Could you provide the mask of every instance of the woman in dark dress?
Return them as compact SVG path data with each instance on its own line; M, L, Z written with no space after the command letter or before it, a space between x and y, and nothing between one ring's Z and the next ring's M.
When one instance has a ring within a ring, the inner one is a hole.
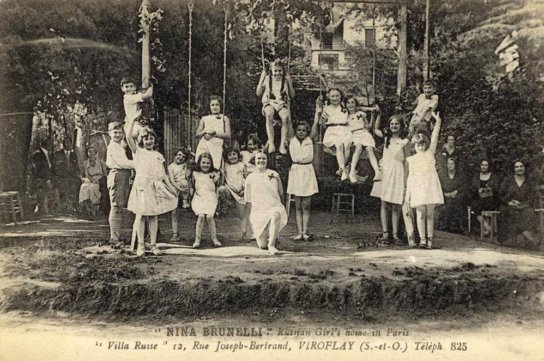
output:
M471 193L472 197L471 208L472 213L476 215L478 222L480 222L480 226L482 226L482 220L481 211L496 211L499 205L498 198L498 194L500 183L497 175L491 172L489 161L484 159L480 164L480 172L474 176L471 185ZM484 229L484 234L488 235L491 230L489 229ZM489 228L489 224L483 224L488 228Z
M536 224L536 218L534 213L535 189L534 185L526 175L525 164L519 160L514 163L514 175L506 178L503 182L500 188L499 195L500 202L499 235L499 242L501 243L521 233L531 247L540 244L533 235L533 230Z
M437 155L437 168L439 173L443 174L447 172L447 160L450 158L454 158L456 161L456 168L459 173L462 171L460 162L459 157L459 152L456 147L455 138L453 135L448 135L446 139L447 139L445 143L440 151Z
M456 160L453 158L448 158L447 161L446 171L440 174L440 180L444 197L444 205L440 207L439 222L439 228L447 231L456 232L463 232L462 221L465 213L464 210L464 193L463 191L466 187L464 180L456 169Z

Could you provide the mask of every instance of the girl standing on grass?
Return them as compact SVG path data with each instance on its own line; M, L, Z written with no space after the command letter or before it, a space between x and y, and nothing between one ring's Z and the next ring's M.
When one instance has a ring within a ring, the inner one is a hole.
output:
M337 88L331 88L328 93L328 97L330 104L322 108L320 106L316 107L316 112L321 112L321 118L327 127L323 139L323 144L326 148L324 149L331 154L336 154L338 169L337 174L341 176L341 181L348 180L348 173L345 168L345 164L350 152L351 138L351 132L348 126L348 112L343 103L343 93ZM318 104L321 104L321 95L318 99Z
M381 117L379 114L375 126L375 135L384 139L383 157L380 162L382 178L381 181L374 182L372 190L370 195L381 199L380 217L382 226L382 243L389 243L389 214L391 214L391 220L393 235L393 241L398 245L405 243L400 239L398 234L401 211L405 196L405 160L409 153L408 145L409 141L405 139L406 133L404 123L399 115L394 115L390 118L387 126L382 130L380 129ZM413 225L407 212L404 218L406 231L407 231L409 243L413 245Z
M245 181L248 174L244 163L240 161L240 153L237 147L230 147L225 152L225 162L224 173L225 185L219 188L220 193L235 200L238 208L240 220L241 236L241 240L246 240L251 239L251 230L249 226L249 214L244 197Z
M188 179L190 172L188 165L190 157L190 153L186 147L180 147L175 154L174 160L168 167L168 173L170 181L175 187L178 193L178 204L179 206L179 197L182 201L182 208L186 209L190 207L189 200L191 186ZM173 236L171 240L173 242L179 242L180 240L179 236L178 215L178 207L177 207L171 212L171 217Z
M366 148L369 160L373 169L375 174L374 181L380 180L381 176L377 160L374 152L375 142L370 131L372 124L363 111L378 111L380 107L360 107L357 100L354 96L348 96L346 100L346 107L348 111L348 122L351 133L353 145L355 148L351 163L351 167L349 175L350 182L357 183L356 168L359 161L364 146Z
M207 222L214 247L221 247L222 245L217 238L216 226L214 217L218 204L217 188L220 178L219 172L215 169L212 156L208 153L202 153L198 158L195 170L192 173L193 187L195 192L191 204L193 210L197 217L195 240L192 247L195 248L200 248L202 232L205 220Z
M318 185L314 168L312 162L313 162L314 152L312 139L315 135L319 118L317 111L311 131L308 123L304 122L298 122L295 128L295 136L290 140L289 151L291 157L292 163L289 173L287 193L295 196L296 219L298 234L292 239L296 241L302 240L309 241L313 238L308 233L308 226L310 218L310 204L312 195L318 193Z
M416 208L417 227L421 238L420 247L423 248L432 249L433 236L434 230L434 207L444 203L443 193L435 165L436 161L434 156L438 142L438 138L441 126L441 119L438 112L433 112L432 115L436 122L430 141L426 134L422 133L415 134L412 139L415 148L416 154L407 158L408 170L408 174L406 192L406 200L409 204L411 208Z
M262 149L255 152L255 158L256 170L247 177L245 184L245 199L250 211L250 222L259 248L268 250L270 254L274 255L280 253L275 246L279 233L287 223L287 214L283 204L283 188L279 174L275 171L267 169L267 156ZM268 227L268 241L265 232Z
M127 142L133 154L134 167L136 174L130 195L127 208L136 215L133 227L136 231L138 241L137 256L143 256L145 252L145 228L146 220L148 221L152 253L156 255L161 253L156 245L158 225L158 215L170 212L177 207L178 197L174 192L175 188L171 183L166 174L163 155L156 150L158 146L156 133L150 128L142 127L138 134L138 145L133 138L127 136ZM129 135L133 132L135 119L130 119L128 125Z

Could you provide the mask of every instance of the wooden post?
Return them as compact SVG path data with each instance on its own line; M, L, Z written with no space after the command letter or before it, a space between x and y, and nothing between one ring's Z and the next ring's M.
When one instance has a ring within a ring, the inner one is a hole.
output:
M430 0L426 0L426 9L425 28L424 51L424 59L423 70L424 80L426 80L430 78L430 69L429 46L430 37L429 39L430 16Z
M143 31L142 46L142 89L147 89L149 85L151 71L150 62L150 22L148 22L149 16L150 0L143 0L140 9L140 14L141 26Z
M397 80L397 94L399 98L406 88L407 73L406 72L407 48L407 6L402 3L399 16L400 24L400 31L398 41L398 59L399 57Z

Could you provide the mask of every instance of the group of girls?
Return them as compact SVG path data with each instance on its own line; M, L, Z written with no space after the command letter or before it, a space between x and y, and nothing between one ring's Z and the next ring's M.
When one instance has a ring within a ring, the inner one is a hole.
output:
M246 150L240 151L236 144L230 145L230 119L221 113L221 98L212 96L209 104L211 113L201 119L195 135L200 138L196 153L196 165L189 167L190 153L182 148L175 155L166 175L163 156L156 151L156 136L151 129L143 128L139 132L137 145L133 137L128 137L128 143L134 153L136 176L128 208L136 214L134 230L139 240L143 240L147 218L153 253L159 253L156 247L157 215L172 211L173 241L179 241L178 202L185 208L189 208L189 199L192 194L190 205L197 218L193 248L200 248L204 223L207 222L213 245L220 248L214 217L217 210L220 194L233 199L237 205L242 239L255 239L260 248L267 249L272 254L277 254L276 242L279 232L287 223L282 182L277 172L267 169L268 154L275 151L273 128L274 115L280 116L282 128L279 152L284 154L288 151L292 161L288 180L287 193L295 198L297 230L294 240L312 240L308 230L311 196L318 192L318 184L312 163L314 155L313 139L320 123L326 127L323 139L325 150L336 157L340 179L357 183L357 165L364 148L374 171L374 183L371 195L381 199L381 215L384 242L389 240L389 212L391 216L394 243L401 243L398 230L401 211L404 219L410 245L415 246L411 209L416 208L417 225L421 239L420 247L432 248L434 206L443 203L442 192L434 164L434 156L441 124L438 113L431 112L436 123L430 137L425 132L414 134L411 141L416 154L410 156L409 143L405 136L405 125L400 116L393 115L382 132L379 107L361 107L353 95L345 98L339 88L328 90L326 106L320 96L316 103L313 124L302 121L295 122L294 136L288 141L291 118L290 99L295 95L291 79L280 62L273 62L269 76L264 71L257 87L257 95L262 97L268 140L263 148L255 135L248 136ZM372 133L385 140L383 156L379 165L374 150L376 146ZM377 112L377 120L374 125L364 112ZM354 147L349 169L346 164ZM133 125L130 121L128 134L132 134ZM139 242L138 255L144 254Z

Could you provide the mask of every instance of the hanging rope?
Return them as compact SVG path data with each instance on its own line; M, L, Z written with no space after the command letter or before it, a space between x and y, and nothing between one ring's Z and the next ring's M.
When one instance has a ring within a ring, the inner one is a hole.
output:
M188 122L187 143L186 143L189 148L191 148L191 143L193 131L192 116L191 93L192 85L191 81L192 63L192 17L194 5L193 1L188 2L189 18L189 27L188 50Z
M290 73L290 69L291 51L292 44L291 33L291 26L288 26L288 50L287 69L287 73L291 74Z
M224 30L223 53L223 91L222 95L223 105L223 116L224 118L225 109L226 103L225 105L226 97L226 86L227 64L227 49L228 27L228 10L229 9L225 8L224 15Z

